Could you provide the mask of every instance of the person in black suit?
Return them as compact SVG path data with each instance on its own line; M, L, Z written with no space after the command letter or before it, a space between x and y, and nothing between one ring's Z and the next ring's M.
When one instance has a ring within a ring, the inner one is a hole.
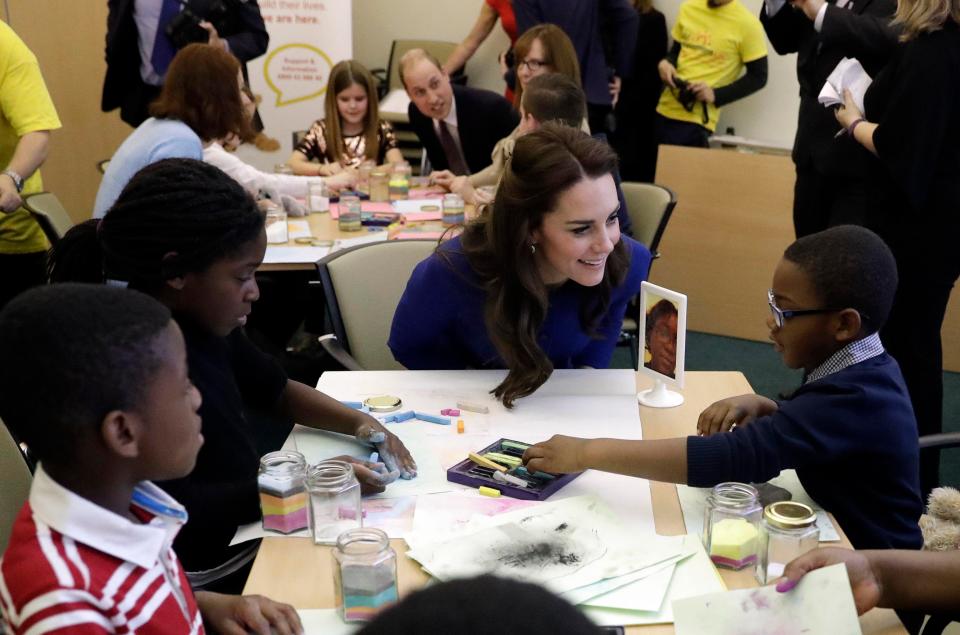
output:
M120 107L122 120L136 128L148 117L147 106L158 96L168 64L177 49L161 27L174 19L182 5L204 21L200 25L207 34L209 44L223 47L244 63L265 53L270 41L256 0L108 0L108 20L106 42L107 71L104 82L101 107L105 113ZM243 75L247 79L247 70L243 65Z
M491 163L491 154L496 143L509 135L519 123L519 115L505 98L493 92L464 86L452 85L437 59L422 49L411 49L402 56L399 63L400 78L411 100L408 110L410 123L425 149L434 170L449 170L456 175L465 175L482 170Z
M801 237L841 224L864 224L866 217L866 181L870 158L869 152L847 135L835 136L840 129L831 110L818 103L817 98L829 75L844 57L857 58L871 77L875 77L896 47L898 31L889 24L897 4L895 0L798 0L792 4L781 0L766 0L759 19L778 54L798 53L797 70L801 97L796 137L792 155L796 168L793 217L796 236Z

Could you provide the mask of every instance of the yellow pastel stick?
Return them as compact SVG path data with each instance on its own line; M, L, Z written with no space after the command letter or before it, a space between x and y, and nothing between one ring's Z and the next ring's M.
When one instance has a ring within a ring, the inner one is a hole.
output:
M490 497L498 497L502 494L499 490L492 488L484 486L480 486L478 489L479 493L482 495Z
M490 469L494 469L498 471L506 472L507 468L481 456L472 452L468 454L470 460L479 465Z

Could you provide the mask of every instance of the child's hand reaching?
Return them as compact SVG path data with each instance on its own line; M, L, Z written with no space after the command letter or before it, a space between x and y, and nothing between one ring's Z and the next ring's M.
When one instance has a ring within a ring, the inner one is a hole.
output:
M387 485L400 478L400 471L396 469L390 470L384 462L365 460L346 455L331 458L331 460L343 461L351 464L355 475L361 486L361 495L369 495L384 492Z
M410 453L398 437L370 416L367 420L357 428L355 435L357 439L374 445L380 456L381 461L385 464L388 472L399 471L400 477L404 479L413 479L416 475L416 464Z
M197 592L195 595L198 607L208 631L230 635L245 635L249 633L260 635L299 635L303 633L303 627L295 609L291 605L279 603L259 595L238 596L209 592Z
M584 457L584 450L589 440L561 435L554 435L550 440L530 446L524 453L522 460L529 471L541 471L551 473L564 473L581 471L587 468Z
M716 433L729 431L737 427L749 424L757 417L771 414L778 409L776 402L759 395L748 394L729 398L718 401L706 408L700 415L697 425L698 433L703 436L708 436Z

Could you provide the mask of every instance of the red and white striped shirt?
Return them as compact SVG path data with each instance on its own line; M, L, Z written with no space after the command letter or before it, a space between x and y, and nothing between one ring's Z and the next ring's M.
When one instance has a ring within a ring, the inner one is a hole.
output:
M203 634L203 622L185 574L172 549L172 541L187 518L184 508L152 483L142 482L135 490L130 511L143 522L138 523L105 509L59 485L38 466L27 501L15 522L9 544L0 563L0 610L7 633L30 635L45 633L161 633Z

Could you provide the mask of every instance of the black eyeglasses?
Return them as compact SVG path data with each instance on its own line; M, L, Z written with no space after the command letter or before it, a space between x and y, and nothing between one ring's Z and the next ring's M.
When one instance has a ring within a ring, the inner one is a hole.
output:
M525 66L532 72L538 72L541 68L552 65L549 61L531 59L525 59L518 64L518 68L521 68Z
M768 292L768 303L776 325L778 328L782 328L786 319L798 316L829 313L843 310L841 309L832 309L828 308L816 309L786 310L781 309L777 306L773 290L771 288Z

